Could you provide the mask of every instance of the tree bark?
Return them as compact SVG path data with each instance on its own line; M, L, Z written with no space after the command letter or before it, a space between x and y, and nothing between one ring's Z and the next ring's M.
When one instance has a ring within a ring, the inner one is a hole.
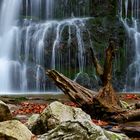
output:
M73 81L56 71L54 70L48 70L47 73L48 75L63 92L70 97L71 100L79 105L86 113L90 114L93 118L106 120L118 122L126 122L134 120L140 120L140 109L132 110L126 110L122 109L118 104L116 107L116 103L110 103L110 100L106 101L107 99L113 97L105 91L108 89L107 87L101 89L98 93L94 91L87 89ZM103 101L101 96L98 97L98 94L100 94L100 92L105 94L103 98ZM108 88L113 90L113 88L111 87ZM115 99L111 99L112 102ZM111 93L115 91L110 91ZM110 85L109 85L107 86L112 86ZM104 91L102 91L103 89Z
M137 110L130 110L124 111L124 112L119 114L115 116L111 116L114 121L120 122L125 123L123 122L134 121L140 121L140 109L135 109Z
M70 97L72 101L73 101L79 105L82 106L84 104L92 104L92 100L95 95L97 95L97 92L90 90L82 86L66 77L62 74L61 74L54 70L48 70L47 73L48 76L54 81L55 85L59 87L64 93Z
M48 70L47 73L48 75L63 92L70 97L71 100L79 105L83 110L89 114L94 118L98 119L111 120L118 122L123 122L130 121L133 119L139 119L140 117L140 109L132 111L125 110L121 108L121 104L117 95L113 88L111 83L112 77L112 62L115 55L116 47L115 49L115 44L113 40L110 40L109 45L109 46L106 50L106 56L105 60L104 67L102 68L92 49L90 47L91 54L96 71L100 78L102 82L103 87L100 89L98 93L94 91L92 91L80 85L66 77L58 72L54 70Z
M91 54L94 66L95 66L97 73L99 76L102 82L102 86L104 87L99 90L99 94L97 96L98 101L103 104L103 106L107 107L110 111L115 107L116 109L117 107L119 111L120 109L120 103L115 91L114 90L111 83L112 77L112 72L113 58L115 57L115 53L116 49L115 42L113 39L110 39L108 48L107 48L105 53L106 55L104 66L104 68L101 67L97 58L95 55L93 50L91 48L90 51L91 49ZM99 70L100 68L100 72Z

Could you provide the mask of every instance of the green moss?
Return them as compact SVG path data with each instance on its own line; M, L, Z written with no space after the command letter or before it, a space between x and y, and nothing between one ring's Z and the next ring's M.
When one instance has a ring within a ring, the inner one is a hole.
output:
M28 98L26 97L16 97L14 98L16 102L19 102L28 100Z

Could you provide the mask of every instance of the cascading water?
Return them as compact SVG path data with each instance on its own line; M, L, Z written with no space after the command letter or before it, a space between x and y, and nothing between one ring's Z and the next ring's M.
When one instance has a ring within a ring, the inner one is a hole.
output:
M54 7L54 0L46 0L46 19L52 19L53 18L54 10L53 11Z
M120 1L121 5L121 12L120 10L121 19L125 27L129 37L129 41L128 41L127 45L131 45L134 46L134 47L131 52L131 56L133 56L133 50L134 52L134 57L132 61L129 63L131 63L128 68L127 75L125 91L134 92L139 92L140 90L140 1L138 0L133 0L127 1L129 0L122 1L122 0ZM126 10L123 10L124 9Z
M46 69L56 69L71 78L74 79L77 73L83 72L86 64L87 58L85 55L85 51L86 47L91 45L89 32L86 27L86 23L89 18L76 18L73 16L85 16L89 15L88 7L82 7L83 3L81 3L77 0L71 2L67 0L62 3L56 2L53 0L3 0L1 8L0 45L1 46L0 51L0 79L2 79L0 85L0 92L14 92L43 91L54 90L54 87L47 78L45 73ZM58 13L56 11L61 8L63 9L59 14L63 18L69 17L69 19L57 20L52 20L58 18ZM85 44L84 33L88 39L89 44ZM66 13L66 6L70 4L70 9ZM90 7L90 0L84 2ZM72 4L73 2L75 7L73 8Z
M75 63L75 65L73 69L75 69L78 67L77 71L73 72L76 74L78 72L83 72L84 68L85 61L84 54L85 50L84 49L84 43L82 35L82 32L87 30L85 26L85 23L88 18L72 18L74 19L69 19L61 21L48 21L44 23L30 23L28 25L26 20L25 19L24 27L22 31L21 30L21 34L24 44L23 42L23 46L21 49L21 53L23 48L24 48L24 67L25 71L23 72L23 76L24 78L22 79L23 83L24 90L29 90L27 86L30 76L26 75L28 74L28 65L29 67L31 61L35 66L37 70L36 69L35 75L36 79L36 90L40 91L43 88L45 91L45 79L42 77L45 77L45 69L44 71L45 64L44 60L48 61L47 68L51 68L59 70L60 72L64 72L63 69L67 72L66 76L71 71L71 67L72 59ZM72 43L74 38L76 39L75 42L77 46L77 48L72 48L71 43ZM62 38L64 33L65 34L69 37L66 39ZM46 53L46 59L44 55L45 49L48 54L48 57ZM64 51L65 49L65 53L64 55ZM34 89L35 87L31 87ZM74 55L76 56L71 56ZM33 80L32 83L33 85Z
M67 39L68 43L67 42L69 48L70 46L69 45L71 44L72 40L71 33L72 35L72 27L75 31L76 37L77 38L78 52L78 57L79 67L79 71L83 72L84 66L84 55L83 57L84 51L84 45L82 35L82 30L86 30L85 24L84 21L86 21L86 18L82 19L83 18L72 18L74 19L65 20L57 23L56 32L56 38L53 45L52 58L52 68L54 69L56 68L56 64L59 64L61 63L57 61L57 63L56 62L56 53L57 47L58 49L62 40L61 37L62 39L62 34L65 28L68 27L68 41ZM69 51L68 58L69 59L70 59L71 55ZM68 60L69 63L70 60ZM69 49L70 52L70 48ZM61 67L60 65L59 67Z
M13 45L17 43L14 40L15 37L18 29L15 25L16 25L16 20L19 15L21 1L19 0L4 0L1 7L0 22L0 80L1 78L0 87L0 91L7 92L11 91L11 83L12 81L10 77L12 72L12 71L16 65L18 65L19 64L15 62L17 61L14 61L13 54L12 50L17 48Z

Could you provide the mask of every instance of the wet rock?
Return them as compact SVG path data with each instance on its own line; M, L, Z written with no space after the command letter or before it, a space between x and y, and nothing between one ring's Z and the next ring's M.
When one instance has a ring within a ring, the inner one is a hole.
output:
M20 122L16 120L12 120L8 121L5 121L0 123L0 140L31 140L31 138L33 135L27 127Z
M68 140L85 140L83 139L90 140L98 139L105 140L128 140L128 136L127 138L125 135L113 133L105 130L100 127L95 125L92 121L90 116L84 112L79 108L68 106L56 101L56 102L51 103L42 113L40 116L34 115L36 116L32 116L32 120L31 118L29 119L33 121L29 121L27 122L32 122L28 124L32 124L30 128L34 134L39 135L37 139L40 140L57 140L61 139Z
M34 125L39 117L39 114L34 114L30 117L29 117L28 121L24 124L30 129L32 128L32 125Z
M73 120L87 121L91 121L91 119L89 115L84 112L79 108L72 107L68 106L56 101L56 102L51 103L42 113L31 126L30 128L33 133L36 134L42 134L54 128L61 123L66 121Z
M64 122L59 125L54 129L43 135L38 136L38 140L61 140L59 139L68 140L100 140L128 140L130 139L126 136L122 134L119 134L107 131L98 126L94 125L96 124L91 123L88 121L80 122L82 121L66 121L68 122Z
M75 82L76 82L85 87L90 89L91 88L90 79L90 78L87 73L78 73L76 79L75 77Z
M91 89L95 91L98 91L99 90L101 85L101 81L96 75L92 76L89 76L88 73L80 72L82 73L78 73L75 79L75 83L76 82L81 85L89 89Z
M0 101L0 122L10 120L12 119L12 116L10 111L8 105L7 105L2 101Z

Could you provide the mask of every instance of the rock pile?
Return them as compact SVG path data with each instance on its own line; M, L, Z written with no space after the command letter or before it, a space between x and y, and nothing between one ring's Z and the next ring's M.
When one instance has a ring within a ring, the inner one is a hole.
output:
M35 140L61 140L59 139L68 140L119 140L129 140L129 138L123 134L119 134L107 131L98 126L93 123L89 115L84 112L79 108L72 107L68 106L56 101L56 102L51 103L39 116L38 114L31 116L26 124L26 126L19 121L12 119L12 116L8 107L5 103L1 102L0 103L0 112L4 112L0 114L0 118L2 122L0 122L0 140L29 140L33 139L35 133L36 137ZM3 113L5 112L5 116Z

